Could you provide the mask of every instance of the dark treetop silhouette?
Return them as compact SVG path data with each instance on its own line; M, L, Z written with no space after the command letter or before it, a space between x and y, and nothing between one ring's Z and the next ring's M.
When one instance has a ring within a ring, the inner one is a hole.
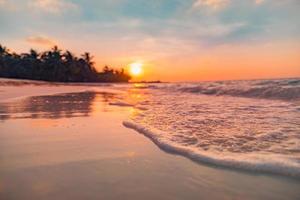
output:
M32 49L27 53L18 54L13 52L12 53L5 47L0 45L0 77L26 79L59 82L128 82L131 77L121 69L120 71L111 69L109 67L105 66L102 72L98 72L95 68L90 54L86 52L79 58L75 56L69 51L63 52L55 46L49 51L47 51L40 53Z

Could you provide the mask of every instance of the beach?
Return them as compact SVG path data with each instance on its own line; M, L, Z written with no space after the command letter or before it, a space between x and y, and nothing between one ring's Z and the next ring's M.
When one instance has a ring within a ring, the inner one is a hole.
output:
M147 98L149 91L144 89L134 90L131 94L129 102L123 85L118 86L102 85L80 85L24 84L8 83L4 84L2 79L0 91L0 199L299 199L300 195L299 187L300 181L298 177L286 176L281 174L263 173L192 161L190 158L170 152L166 152L142 134L127 128L122 123L131 116L135 120L137 110L144 112L145 107L133 105L142 98Z

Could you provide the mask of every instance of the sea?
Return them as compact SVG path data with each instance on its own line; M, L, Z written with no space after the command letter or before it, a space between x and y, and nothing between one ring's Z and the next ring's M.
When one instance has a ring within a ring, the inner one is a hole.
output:
M243 170L258 172L300 177L300 78L291 79L223 81L188 83L170 83L148 84L112 85L113 88L124 92L123 97L114 102L110 102L110 105L131 107L130 115L123 121L123 125L136 131L146 136L162 149L168 152L181 155L197 162Z
M59 114L65 117L80 116L87 116L94 111L91 106L99 91L109 106L116 106L128 109L128 116L123 119L123 126L132 129L148 138L164 151L183 156L197 162L215 166L261 173L269 173L300 178L300 78L292 78L290 79L255 80L224 81L185 83L141 83L119 84L76 84L81 87L85 85L87 90L81 94L62 95L56 96L32 97L24 101L14 102L0 106L0 120L4 120L10 117L21 118L57 118ZM18 83L24 85L24 81ZM26 84L32 84L29 80ZM56 84L53 88L60 86Z

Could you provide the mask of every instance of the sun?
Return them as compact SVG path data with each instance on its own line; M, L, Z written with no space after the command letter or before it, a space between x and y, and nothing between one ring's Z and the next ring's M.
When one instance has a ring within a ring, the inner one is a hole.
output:
M130 74L134 76L137 76L141 74L142 72L142 65L143 67L142 63L138 62L133 62L135 63L132 63L129 65L130 69Z

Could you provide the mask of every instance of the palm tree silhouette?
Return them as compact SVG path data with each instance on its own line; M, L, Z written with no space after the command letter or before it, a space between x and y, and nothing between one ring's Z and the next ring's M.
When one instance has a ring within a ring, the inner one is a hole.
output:
M87 51L79 58L69 51L62 52L56 45L51 50L40 53L35 50L30 49L29 53L24 53L20 54L14 53L11 54L7 48L1 45L0 46L0 77L13 78L20 78L49 81L70 82L127 82L130 80L130 76L124 72L124 68L120 71L112 69L107 66L104 67L103 72L98 72L94 66L93 57Z

